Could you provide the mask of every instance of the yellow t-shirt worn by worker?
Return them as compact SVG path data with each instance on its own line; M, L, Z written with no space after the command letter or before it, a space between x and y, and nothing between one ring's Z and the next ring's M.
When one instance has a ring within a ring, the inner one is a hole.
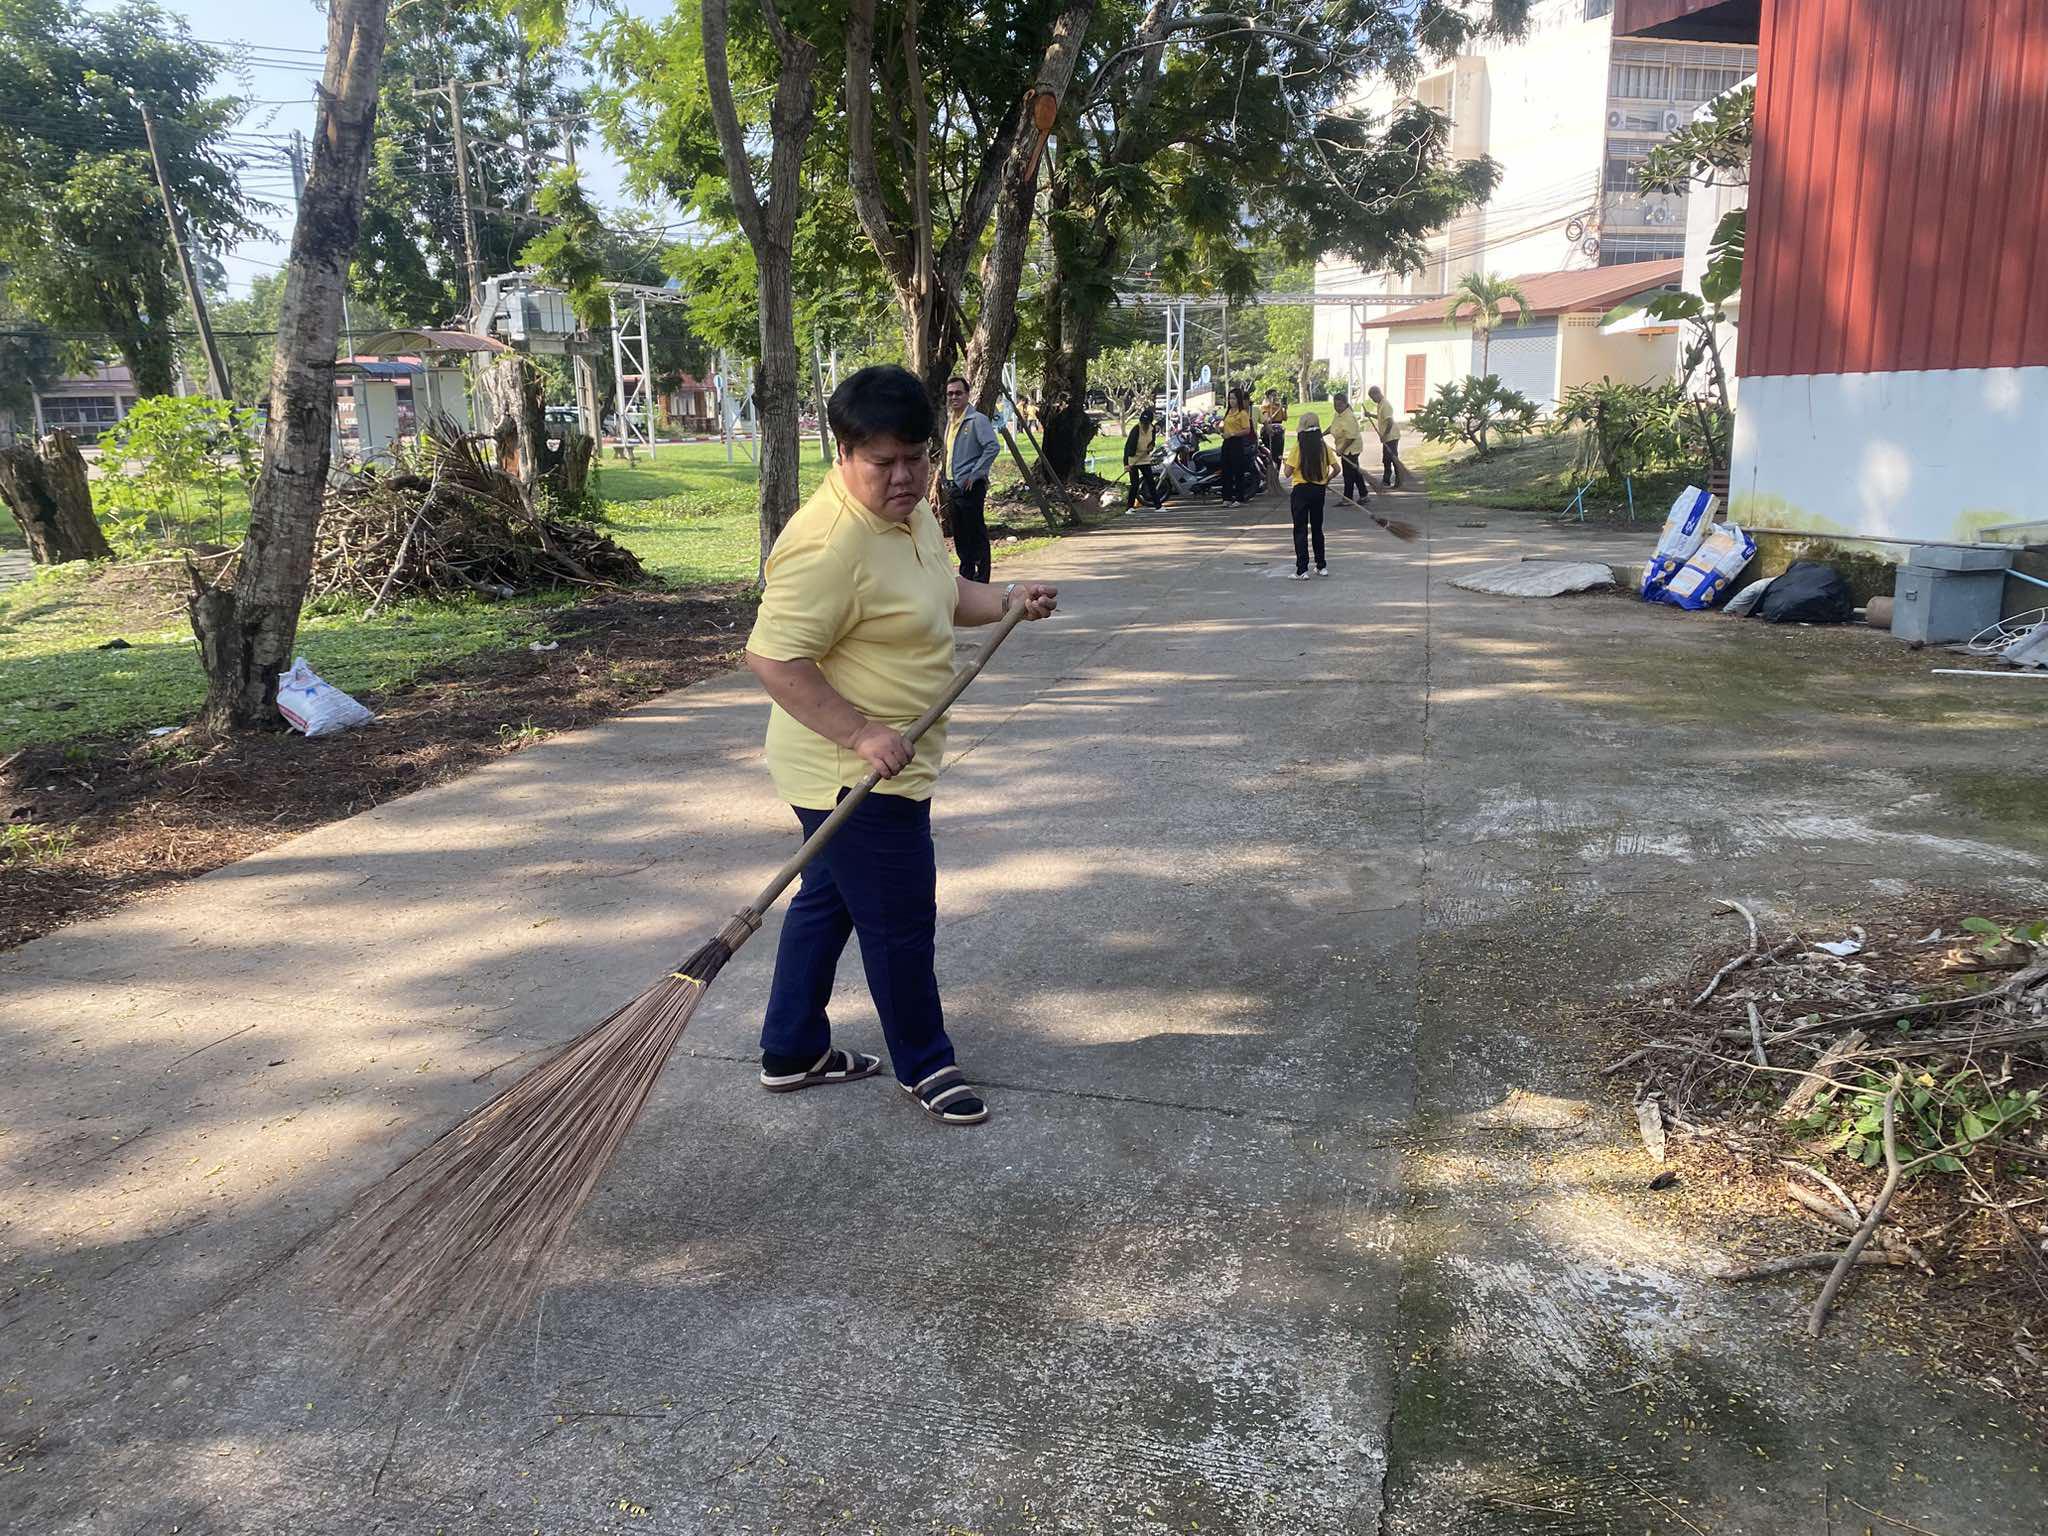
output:
M1221 425L1222 434L1226 437L1251 434L1252 429L1251 417L1248 411L1232 410L1223 417Z
M1347 408L1333 415L1327 438L1334 450L1341 456L1357 456L1363 445L1362 430L1353 409Z
M1279 404L1265 404L1260 407L1261 421L1264 426L1285 425L1288 413L1287 407Z
M941 694L955 671L953 620L957 602L956 576L935 517L922 503L905 524L893 524L866 508L844 488L836 468L780 534L766 565L763 596L746 649L774 661L812 660L832 687L866 717L905 729ZM767 764L779 795L796 807L825 810L870 771L865 759L805 727L779 706L772 707L766 740ZM901 773L878 784L876 793L929 799L944 752L946 721L940 720L916 745L914 759Z
M1326 437L1322 445L1322 466L1320 475L1306 475L1302 469L1300 435L1296 434L1289 441L1285 457L1286 468L1296 483L1322 485L1327 485L1341 468L1337 455Z

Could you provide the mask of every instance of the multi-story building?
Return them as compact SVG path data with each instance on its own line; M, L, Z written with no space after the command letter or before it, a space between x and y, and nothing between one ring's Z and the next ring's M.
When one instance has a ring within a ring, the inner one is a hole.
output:
M1453 153L1462 159L1488 155L1500 166L1501 179L1489 203L1455 220L1432 238L1423 271L1397 276L1361 271L1357 263L1325 262L1316 273L1320 292L1431 296L1444 293L1468 271L1523 278L1628 263L1669 261L1686 253L1687 198L1638 194L1634 173L1654 145L1685 122L1700 105L1754 73L1754 46L1638 40L1613 36L1613 0L1536 0L1521 39L1485 43L1416 81L1409 94L1451 117ZM1368 327L1388 306L1318 307L1317 355L1356 386L1387 382ZM1386 82L1374 82L1355 105L1364 112L1385 113L1399 98Z

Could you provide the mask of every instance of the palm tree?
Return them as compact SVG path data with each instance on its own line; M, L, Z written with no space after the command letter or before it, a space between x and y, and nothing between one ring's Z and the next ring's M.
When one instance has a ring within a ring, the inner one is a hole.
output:
M1466 274L1453 291L1449 319L1455 325L1470 311L1472 323L1481 340L1482 353L1480 375L1488 375L1491 331L1503 321L1502 302L1512 299L1515 303L1514 320L1517 325L1526 324L1530 307L1527 297L1512 278L1494 278L1475 271Z

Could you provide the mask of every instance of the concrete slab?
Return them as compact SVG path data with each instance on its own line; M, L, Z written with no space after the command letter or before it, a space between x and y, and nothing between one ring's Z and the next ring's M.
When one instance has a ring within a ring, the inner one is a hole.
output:
M1894 671L1787 671L1772 633L1598 597L1529 604L1453 592L1453 574L1522 550L1638 562L1650 539L1432 518L1413 548L1333 518L1331 580L1296 584L1280 508L1147 512L1032 561L1064 588L1065 617L1020 633L958 711L940 799L942 978L955 1031L998 1116L974 1133L924 1123L886 1082L779 1100L753 1090L749 1062L776 936L772 925L720 978L530 1327L492 1347L455 1407L336 1364L331 1318L293 1282L292 1254L356 1192L560 1040L623 1001L746 897L795 842L757 760L763 706L741 678L708 682L0 958L1 1524L17 1530L1462 1532L1500 1529L1823 1530L1774 1518L1731 1431L1677 1461L1623 1451L1624 1368L1670 1379L1688 1361L1744 1403L1779 1401L1771 1450L1795 1461L1845 1412L1879 1425L1866 1465L1885 1467L1930 1389L1897 1369L1788 1381L1756 1317L1613 1215L1609 1186L1571 1161L1600 1113L1535 1050L1537 1014L1684 960L1717 893L1787 906L1872 893L1903 876L2038 893L2048 835L1969 787L2020 771L2043 705L1941 692ZM2039 1529L2035 1476L2008 1456L1975 1494L1949 1473L1893 1512L1940 1531ZM834 1018L849 1044L880 1043L851 955ZM2012 1433L1993 1401L1949 1410ZM1569 1472L1584 1521L1543 1490ZM1502 1140L1546 1169L1511 1181Z

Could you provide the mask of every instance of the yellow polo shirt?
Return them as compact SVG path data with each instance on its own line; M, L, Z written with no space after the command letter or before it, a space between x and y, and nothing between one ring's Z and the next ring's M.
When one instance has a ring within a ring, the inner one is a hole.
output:
M939 696L955 672L953 622L957 599L956 575L936 520L923 503L905 524L894 524L872 512L844 489L836 468L780 534L766 565L763 596L746 650L774 661L813 660L834 689L869 718L904 730ZM778 794L795 807L825 810L870 771L864 759L802 725L779 706L772 706L766 741L766 757ZM917 744L913 760L900 774L877 785L877 793L929 799L944 752L946 722L942 719Z
M1223 436L1227 437L1252 434L1251 415L1249 411L1233 409L1225 414L1221 423L1221 431Z
M1319 477L1306 475L1302 468L1300 436L1296 434L1289 438L1285 454L1285 467L1297 483L1327 485L1341 468L1341 462L1326 436L1322 445L1322 471Z
M1327 437L1337 453L1343 456L1357 456L1363 445L1362 429L1353 410L1347 407L1333 416Z

